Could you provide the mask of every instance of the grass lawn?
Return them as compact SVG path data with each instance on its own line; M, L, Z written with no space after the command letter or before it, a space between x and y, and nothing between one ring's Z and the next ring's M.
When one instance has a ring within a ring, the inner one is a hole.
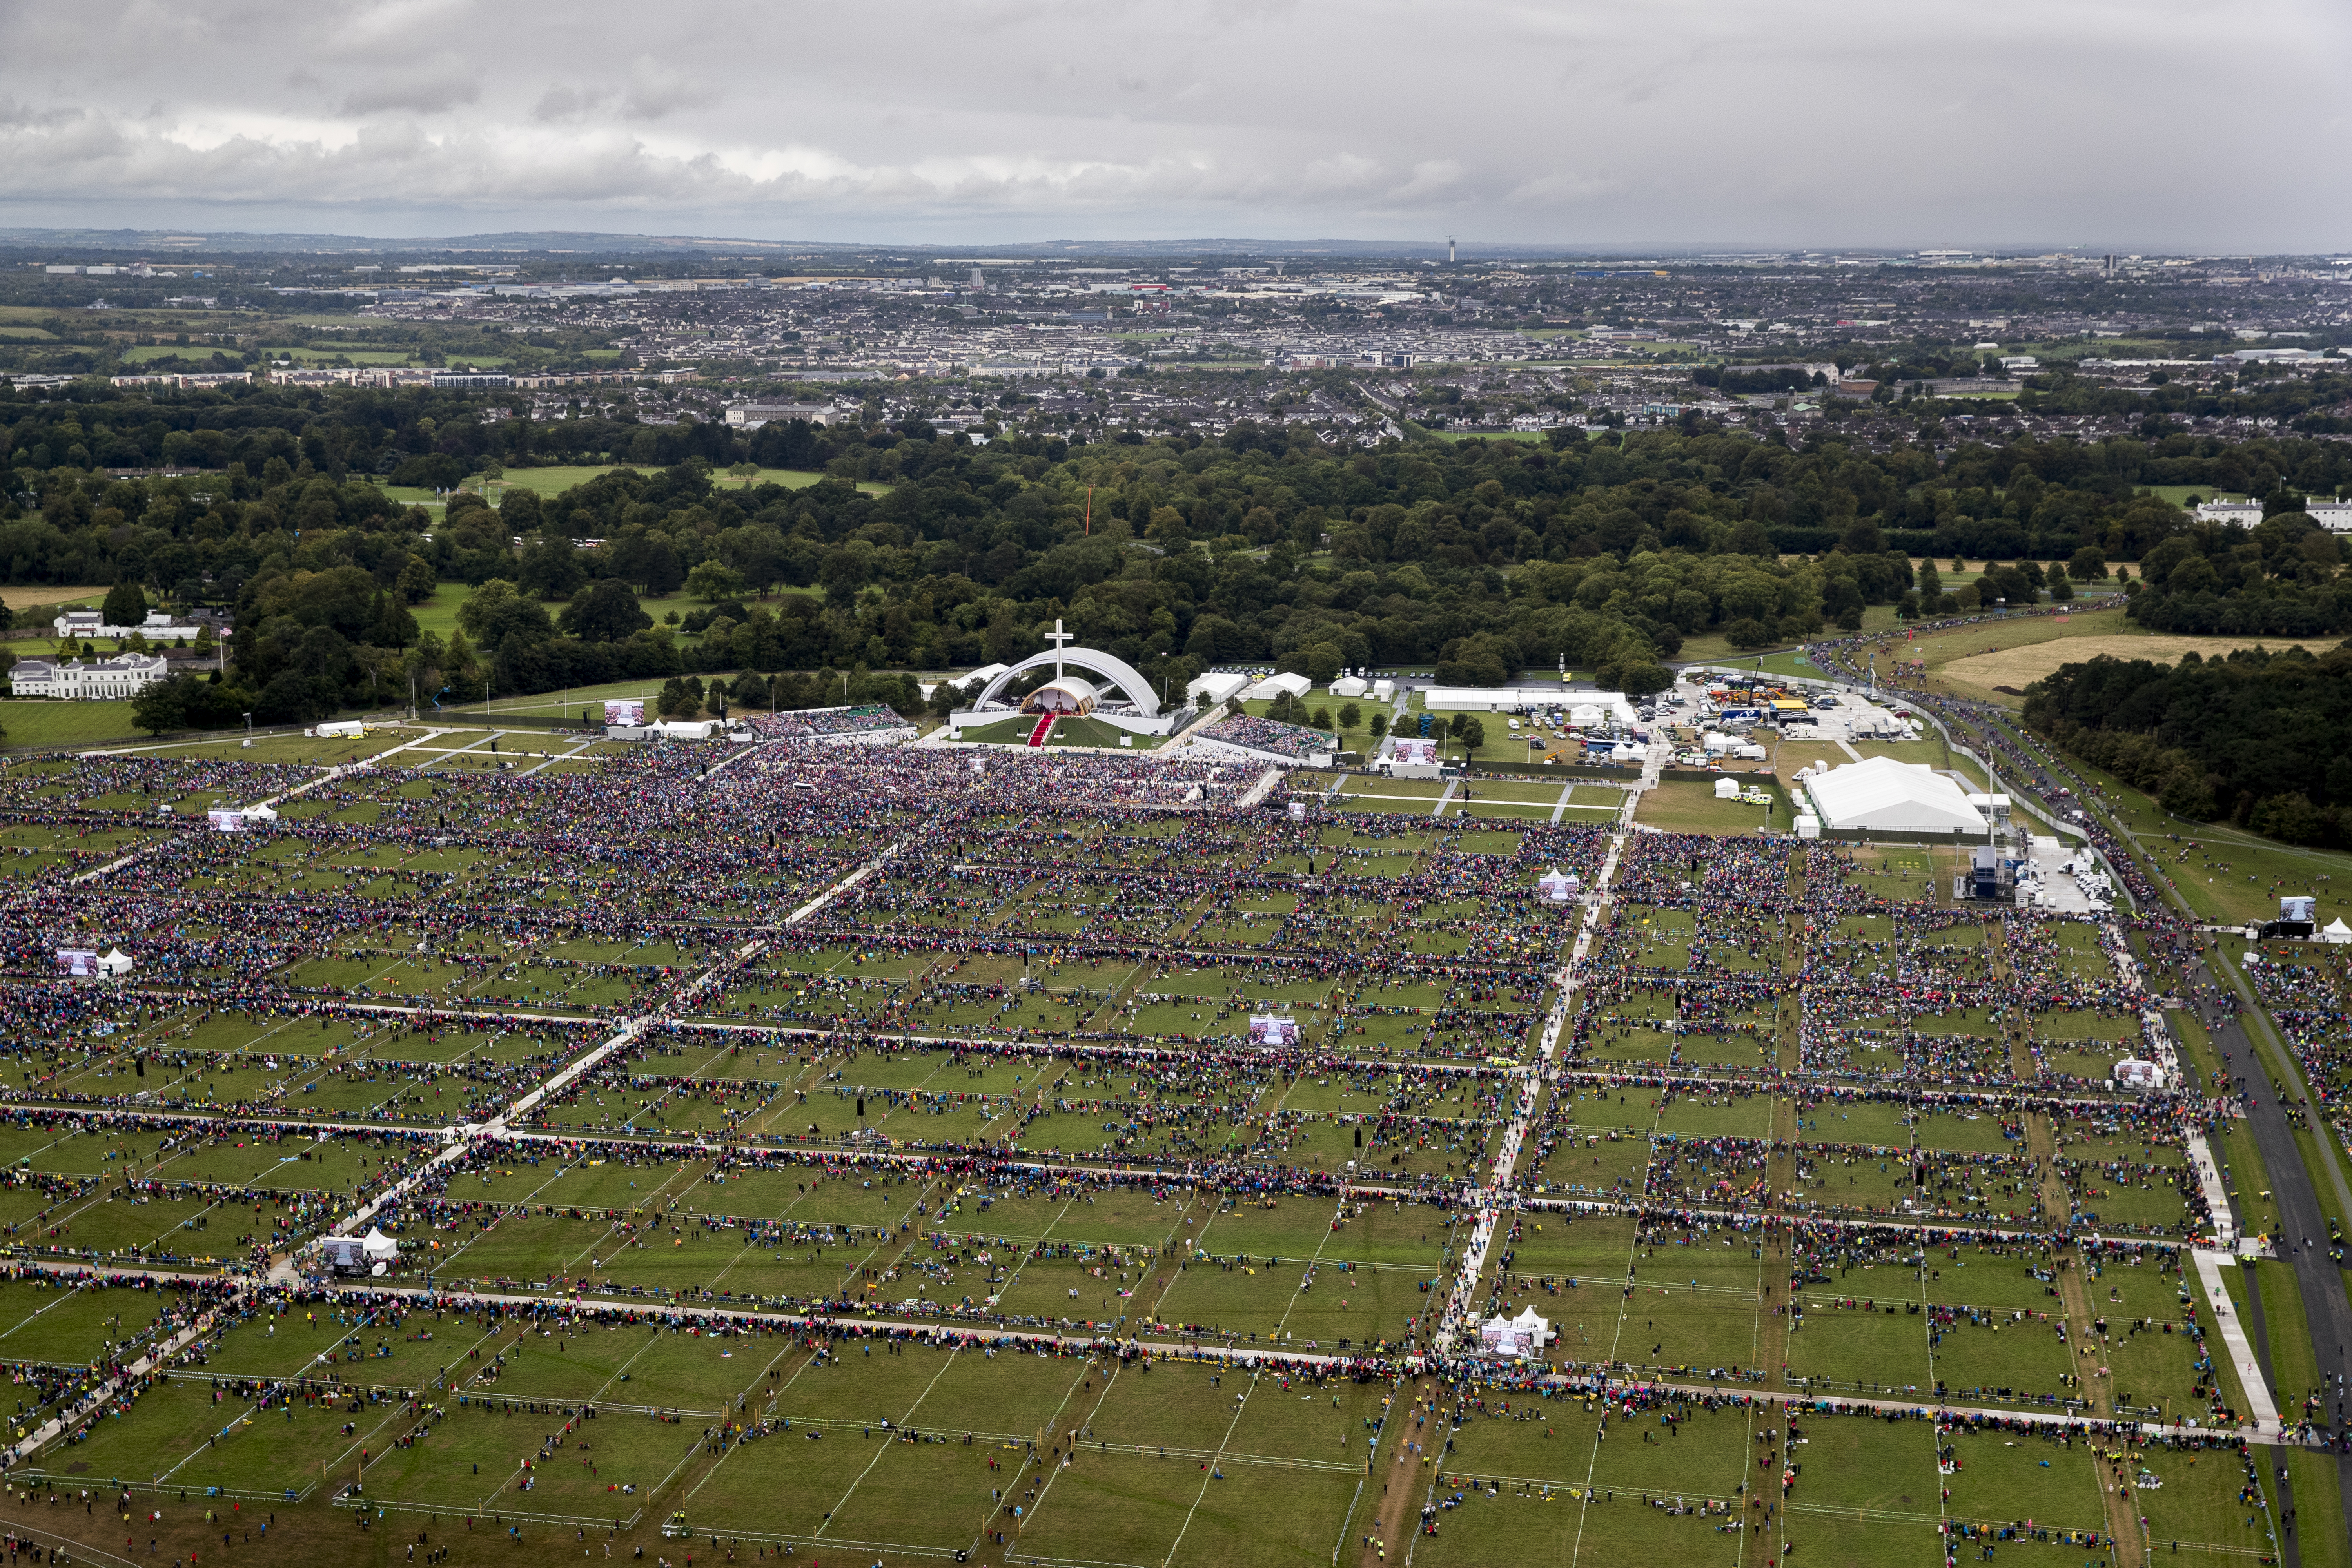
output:
M457 625L458 611L475 591L474 585L457 582L446 582L437 585L433 595L423 603L407 606L422 632L431 631L446 640ZM638 605L660 626L664 616L674 611L681 616L708 602L693 599L681 591L665 597L637 595ZM699 635L685 633L673 626L669 628L681 647L699 644ZM567 601L541 600L551 620L559 617ZM744 603L748 605L761 602L746 595Z
M104 585L12 585L0 589L0 601L15 613L19 625L44 624L53 619L57 612L68 607L99 607L109 589ZM37 609L47 612L39 616L27 616L25 612Z
M0 700L0 725L5 725L6 747L79 746L143 737L131 721L132 703L126 701L74 701L42 700Z
M2275 917L2281 893L2313 894L2320 900L2322 923L2342 913L2352 919L2352 854L2280 844L2225 824L2195 823L2168 817L2153 798L2076 761L2084 774L2104 788L2104 802L2115 816L2138 836L2161 871L2187 900L2192 910L2206 919L2234 923Z
M1766 826L1782 831L1792 826L1792 815L1785 790L1766 774L1742 776L1742 786L1756 785L1768 789L1775 798L1769 810L1738 801L1715 799L1713 782L1667 780L1645 794L1636 812L1636 820L1672 832L1714 834L1746 834Z
M484 492L494 508L506 489L527 489L542 497L551 497L589 482L601 475L626 467L647 475L657 470L654 465L576 465L509 469L501 479L486 487L479 475L469 476L460 488ZM714 489L751 489L761 484L774 484L789 489L809 488L828 477L817 471L762 468L756 475L742 479L725 474L714 475ZM440 506L446 503L425 488L393 486L379 479L377 487L400 505ZM893 487L881 482L860 481L858 489L868 495L886 495Z

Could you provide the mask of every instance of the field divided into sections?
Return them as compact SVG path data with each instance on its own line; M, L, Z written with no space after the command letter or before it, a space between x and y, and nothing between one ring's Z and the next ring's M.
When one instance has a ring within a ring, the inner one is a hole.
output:
M601 1557L1074 1564L1593 1562L1666 1551L1761 1566L2023 1553L2049 1564L2275 1555L2279 1402L2196 1256L2236 1233L2200 1166L2232 1147L2218 1101L2117 1092L2113 1062L2153 1052L2193 1079L2208 1068L2138 988L2123 928L1923 898L1918 852L1655 830L1635 791L1488 784L1469 813L1392 783L1256 777L1156 758L837 749L804 740L636 749L568 741L490 755L481 737L421 730L352 742L21 760L1 771L0 1354L13 1379L7 1521L96 1560L362 1551L373 1560ZM373 1232L397 1246L379 1273L330 1274L325 1239ZM1480 1328L1533 1310L1550 1337L1495 1354ZM58 952L123 952L121 979L61 977ZM276 816L214 832L202 813L267 803ZM2306 1542L2326 1502L2315 1482L2298 1491Z

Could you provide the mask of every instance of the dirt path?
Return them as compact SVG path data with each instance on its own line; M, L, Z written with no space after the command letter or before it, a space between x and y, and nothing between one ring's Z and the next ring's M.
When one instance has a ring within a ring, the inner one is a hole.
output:
M1392 1559L1402 1564L1418 1524L1418 1512L1429 1490L1434 1468L1405 1447L1437 1428L1434 1425L1416 1427L1413 1417L1427 1409L1433 1425L1438 1386L1434 1379L1425 1377L1411 1384L1399 1384L1392 1390L1386 1433L1374 1458L1368 1482L1378 1480L1381 1486L1377 1512L1370 1528L1370 1541L1359 1546L1360 1568L1381 1568Z

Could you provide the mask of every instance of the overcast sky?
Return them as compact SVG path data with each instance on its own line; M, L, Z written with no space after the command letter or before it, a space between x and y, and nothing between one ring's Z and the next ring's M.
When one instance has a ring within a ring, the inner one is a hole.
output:
M23 0L0 7L0 222L418 235L553 228L906 243L1222 236L1596 244L1982 246L2044 242L2128 249L2306 251L2352 248L2352 5L2344 0L1555 0L1549 2L896 0L876 5L485 0Z

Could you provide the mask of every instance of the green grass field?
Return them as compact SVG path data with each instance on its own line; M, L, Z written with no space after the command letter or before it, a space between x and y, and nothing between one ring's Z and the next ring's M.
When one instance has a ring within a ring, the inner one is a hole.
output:
M1715 798L1713 783L1670 779L1646 794L1636 812L1636 820L1672 832L1718 834L1752 834L1761 826L1782 832L1790 829L1793 818L1786 790L1768 774L1735 774L1743 787L1765 787L1775 798L1769 808Z
M5 745L11 748L81 746L142 736L131 721L131 703L121 701L72 701L24 699L0 700L0 724L5 731Z
M401 1247L383 1276L240 1294L131 1397L78 1414L12 1465L0 1521L91 1563L553 1568L569 1562L1050 1568L1612 1565L1658 1557L1895 1567L1983 1551L2044 1568L2120 1567L2082 1537L2127 1526L2168 1558L2268 1555L2276 1479L2230 1448L2016 1423L1939 1427L1927 1406L2032 1417L2125 1405L2212 1432L2242 1389L2179 1323L2215 1309L2179 1265L2181 1126L2075 1072L2135 1036L2091 924L1979 918L1934 896L1945 853L1768 842L1789 801L1752 807L1682 779L1646 793L1634 832L1612 833L1621 789L1560 776L1397 781L1301 770L1265 811L1202 810L1159 759L1032 761L975 783L961 755L562 742L499 721L654 690L636 681L477 708L355 738L265 737L0 768L0 878L43 922L0 985L18 1026L0 1036L0 1339L27 1434L195 1316L192 1300L114 1270L265 1271L408 1174L425 1178L372 1217ZM1439 1377L1409 1360L1436 1331L1530 1308L1558 1331L1523 1367L1465 1359ZM2282 1263L2259 1270L2284 1392L2318 1376ZM2053 1234L2070 1201L2163 1244L2096 1255ZM128 982L57 980L51 943L132 952ZM2273 1184L2242 1121L2222 1121L2217 1148L2245 1199ZM191 813L279 796L279 823L215 836ZM1560 867L1601 898L1559 905L1532 895ZM1269 1054L1246 1031L1286 1013L1299 1048ZM2305 1532L2338 1528L2315 1491ZM1559 977L1590 932L1572 995Z

